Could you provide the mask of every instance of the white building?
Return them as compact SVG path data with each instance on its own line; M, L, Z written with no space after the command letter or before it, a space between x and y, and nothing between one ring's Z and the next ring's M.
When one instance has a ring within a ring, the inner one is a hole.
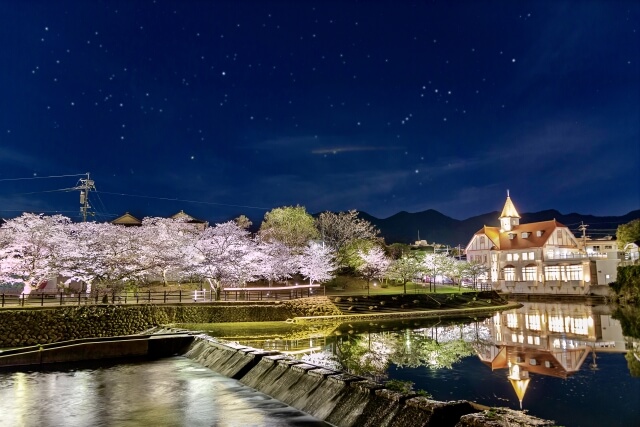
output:
M466 248L467 261L485 263L489 272L486 281L492 284L493 289L506 293L575 295L606 294L608 283L614 282L619 259L609 254L617 252L617 248L609 248L595 251L597 244L591 244L591 250L585 250L585 241L581 241L564 225L555 220L556 219L520 225L520 217L511 199L508 195L503 210L499 218L500 227L485 226L474 235Z

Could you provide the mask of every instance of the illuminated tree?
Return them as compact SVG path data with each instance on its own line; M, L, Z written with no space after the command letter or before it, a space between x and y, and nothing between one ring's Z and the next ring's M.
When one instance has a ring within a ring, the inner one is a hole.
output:
M430 284L430 290L432 283L434 292L436 291L435 282L437 276L446 276L453 269L454 259L444 254L434 253L432 254L427 254L423 260L424 272L431 277Z
M69 219L60 215L49 216L25 213L19 217L8 220L2 225L4 243L0 249L0 279L5 283L24 283L23 293L27 295L42 282L58 274L56 265L59 254L59 249L66 238L65 227L70 223Z
M322 283L334 277L333 272L337 269L334 261L335 255L333 249L328 246L315 242L310 242L298 257L298 263L299 271L306 280L307 278L312 286L315 282Z
M170 273L179 278L185 273L186 261L188 248L194 241L198 232L193 226L182 219L148 217L143 219L142 226L138 230L141 235L141 245L138 260L139 264L144 267L148 274L162 277L164 286L168 286L168 274Z
M358 255L361 261L357 268L357 271L360 276L366 280L367 291L369 291L370 280L383 277L387 272L391 263L381 248L376 246L366 251L359 251Z
M241 285L257 277L257 272L255 268L257 257L255 242L250 239L246 230L240 227L233 221L214 225L216 226L206 228L188 250L191 267L194 272L208 281L212 290L218 296L224 283Z
M318 232L315 227L313 217L307 213L304 207L300 206L290 207L286 207L276 208L266 213L260 228L259 234L263 240L268 241L276 240L286 245L294 251L300 250L306 246L308 242L318 237Z
M378 236L379 232L370 222L358 217L359 213L353 209L349 211L336 213L328 212L324 212L320 214L316 221L316 225L320 233L320 238L327 244L334 248L336 252L336 262L339 267L347 267L357 254L359 250L368 249L362 247L364 242L377 243L381 240Z
M472 261L465 264L462 268L462 277L471 280L473 284L474 289L477 289L478 279L487 275L489 268L483 263L475 261Z
M268 281L270 287L273 281L280 281L290 279L298 270L298 265L296 257L292 253L290 248L280 241L275 240L268 242L260 242L257 249L260 255L257 264L257 268L259 268L259 275Z
M390 266L387 272L388 277L393 280L397 280L402 282L405 295L407 292L406 284L410 281L412 281L424 271L424 265L420 259L415 256L409 255L405 255L399 259L395 260Z
M636 219L626 224L622 224L618 226L616 233L616 238L620 249L622 250L627 243L631 243L640 241L640 219Z

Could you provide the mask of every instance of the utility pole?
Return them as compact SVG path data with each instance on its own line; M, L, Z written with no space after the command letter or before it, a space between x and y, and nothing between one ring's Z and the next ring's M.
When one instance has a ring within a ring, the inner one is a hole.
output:
M89 204L89 192L93 190L94 191L96 190L94 181L90 179L90 173L86 173L87 178L80 179L78 183L74 189L80 191L80 213L82 216L84 222L86 222L88 215L92 216L95 215L95 212L88 212L91 207Z
M587 251L586 250L586 230L588 226L581 221L581 225L578 228L578 230L582 232L583 250Z

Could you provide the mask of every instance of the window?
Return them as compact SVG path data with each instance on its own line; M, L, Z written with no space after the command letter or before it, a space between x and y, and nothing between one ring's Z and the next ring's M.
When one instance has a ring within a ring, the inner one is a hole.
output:
M504 270L504 280L507 281L515 281L515 268L512 266L505 266L503 272Z
M523 268L523 280L528 281L535 281L536 279L536 266L535 266L530 265Z
M541 315L537 313L535 314L529 314L525 316L526 324L526 328L530 330L539 331L541 330Z
M523 253L522 255L522 259L524 260L528 260L528 253Z
M562 333L564 332L564 324L563 317L560 315L550 315L548 319L549 323L549 329L551 332Z
M588 318L570 318L570 326L568 329L573 333L580 335L588 335Z
M507 327L512 328L518 328L518 315L514 313L508 313L507 316Z
M600 246L598 245L594 245L592 248L593 251L595 252L599 252L600 250Z
M606 250L612 250L613 248L613 246L611 245L605 245L604 248Z
M484 255L484 262L486 265L487 261L487 255Z
M480 249L484 249L485 247L485 236L481 236L479 237Z
M513 257L511 253L508 253L506 256L507 261L512 261L513 259Z
M534 260L535 258L534 252L529 252L529 260Z
M560 266L545 266L545 277L546 281L559 281L561 277L560 272Z
M519 259L519 255L520 254L517 253L513 254L513 259L514 261L518 261Z
M569 280L582 280L583 276L583 272L582 267L581 265L570 265L565 267L566 273L566 279Z

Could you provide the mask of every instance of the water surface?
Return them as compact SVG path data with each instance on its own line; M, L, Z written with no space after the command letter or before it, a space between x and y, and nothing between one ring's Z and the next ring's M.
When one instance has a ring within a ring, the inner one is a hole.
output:
M159 360L121 364L108 366L31 372L0 372L0 404L2 411L0 424L4 426L73 427L102 426L135 427L161 427L165 426L186 427L210 426L223 427L259 427L327 426L327 424L224 376L219 375L183 356Z

